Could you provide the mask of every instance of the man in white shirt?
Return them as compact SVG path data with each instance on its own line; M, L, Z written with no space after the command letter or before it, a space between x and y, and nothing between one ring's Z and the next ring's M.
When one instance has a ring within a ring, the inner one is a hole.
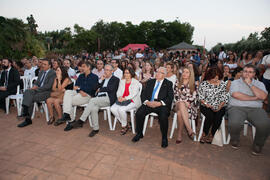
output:
M139 49L135 56L137 58L135 59L142 58L145 56L141 53L141 49Z
M26 76L30 78L31 79L35 77L35 70L33 66L32 68L32 64L30 59L27 59L25 62L24 68L25 66L24 76Z
M227 58L227 56L225 52L224 51L224 46L221 46L219 56L218 54L218 59L221 60L223 60Z
M104 62L101 60L97 60L96 64L96 68L93 69L92 73L96 74L99 78L100 79L104 74Z
M118 68L119 64L119 63L116 59L112 59L111 61L111 65L112 65L114 69L113 70L113 75L120 79L121 81L123 74L122 70Z
M71 68L71 60L69 59L65 59L63 64L68 70L68 74L70 78L73 78L77 75L76 74L75 70Z

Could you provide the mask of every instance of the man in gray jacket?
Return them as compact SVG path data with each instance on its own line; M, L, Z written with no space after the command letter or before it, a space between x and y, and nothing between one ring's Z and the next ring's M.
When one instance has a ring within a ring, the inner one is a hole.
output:
M23 95L23 103L22 101L23 111L21 117L25 117L25 121L19 124L18 127L24 127L29 125L33 123L32 122L31 118L33 110L34 104L34 102L46 101L46 99L50 97L50 95L53 83L56 76L55 71L51 69L52 65L51 61L47 59L43 59L42 62L42 69L39 74L37 80L32 88L25 91Z

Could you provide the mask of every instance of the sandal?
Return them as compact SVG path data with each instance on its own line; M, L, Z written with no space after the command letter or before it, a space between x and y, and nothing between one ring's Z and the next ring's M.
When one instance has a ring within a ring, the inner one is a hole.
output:
M204 144L206 141L206 136L204 132L203 135L200 140L200 143Z
M130 128L131 127L127 125L126 127L122 127L121 131L121 135L125 135L129 130Z
M205 141L206 143L211 144L213 139L213 137L211 133L207 136L207 137Z
M195 136L197 135L193 132L190 134L188 134L188 137L193 141Z
M49 125L51 125L55 120L56 119L52 116L53 117L50 117L48 122L46 123Z

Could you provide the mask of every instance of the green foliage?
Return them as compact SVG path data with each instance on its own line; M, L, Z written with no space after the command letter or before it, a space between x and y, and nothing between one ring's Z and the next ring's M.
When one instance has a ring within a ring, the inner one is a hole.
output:
M242 51L246 51L255 52L259 50L263 50L270 49L270 27L268 27L264 29L260 34L256 32L249 35L247 39L243 38L235 43L230 43L222 45L223 44L219 43L212 48L211 51L218 53L220 49L221 46L224 46L226 51L232 51L237 53L241 53Z
M135 25L130 22L126 22L125 24L114 21L109 23L102 20L95 23L90 29L86 29L76 24L74 26L74 33L72 33L71 28L66 28L62 30L53 31L41 33L42 32L37 32L37 24L32 14L27 19L28 24L24 24L22 20L16 19L11 19L0 17L0 25L1 29L0 36L0 57L6 57L18 59L25 57L29 57L34 55L38 57L43 57L46 53L73 54L79 53L84 50L89 52L100 51L109 49L113 49L113 50L121 48L130 43L145 43L152 47L159 49L164 49L183 41L188 43L192 43L192 37L194 29L189 23L181 23L180 21L176 20L172 22L165 22L162 20L158 20L154 22L148 21L142 21L139 25Z
M45 50L42 42L35 38L31 31L30 32L28 24L24 24L22 20L16 19L17 18L10 19L0 16L0 30L1 28L0 35L0 58L20 59L24 57L30 57L34 55L38 57L41 57L45 55Z

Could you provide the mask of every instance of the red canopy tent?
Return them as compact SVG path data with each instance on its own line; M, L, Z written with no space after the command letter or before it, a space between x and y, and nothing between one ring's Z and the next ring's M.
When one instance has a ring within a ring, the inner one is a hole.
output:
M133 50L139 49L143 50L148 47L150 47L146 44L129 44L120 50L124 51L128 51L129 47L130 48Z

